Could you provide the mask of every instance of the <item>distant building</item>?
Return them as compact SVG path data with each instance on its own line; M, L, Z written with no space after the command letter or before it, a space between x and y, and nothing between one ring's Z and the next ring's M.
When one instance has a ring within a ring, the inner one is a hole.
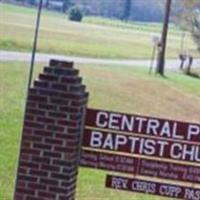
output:
M43 6L45 6L49 8L49 9L62 10L64 5L64 1L62 0L43 0ZM35 0L35 2L37 5L40 1L41 0Z

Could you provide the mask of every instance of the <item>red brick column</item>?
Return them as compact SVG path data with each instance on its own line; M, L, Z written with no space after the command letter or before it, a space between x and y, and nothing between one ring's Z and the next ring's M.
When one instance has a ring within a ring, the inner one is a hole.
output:
M76 182L78 170L80 151L80 147L83 131L85 113L88 95L85 91L85 86L81 84L81 79L78 75L78 70L73 68L73 63L51 60L49 67L45 67L43 73L39 75L39 79L34 82L34 85L29 92L23 131L22 140L16 184L14 200L74 200L75 196Z

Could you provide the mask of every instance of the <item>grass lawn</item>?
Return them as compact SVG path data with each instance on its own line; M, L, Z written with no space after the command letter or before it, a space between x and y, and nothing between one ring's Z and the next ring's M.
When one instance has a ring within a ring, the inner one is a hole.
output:
M168 72L167 74L168 78L164 79L154 75L148 76L148 70L144 68L121 66L78 65L81 74L84 78L84 82L87 86L90 95L89 106L95 108L102 108L110 110L124 112L168 118L182 120L192 122L200 122L200 80L176 73ZM17 155L19 147L24 105L28 71L29 64L20 62L2 63L0 65L0 130L0 199L3 200L11 200L14 186L15 171L17 163ZM157 200L161 197L151 197L143 195L123 192L118 192L110 190L104 188L105 173L93 170L81 169L79 176L77 198L79 200ZM35 77L42 68L45 64L38 64L35 71Z
M41 21L41 29L38 47L39 51L42 52L71 55L87 56L92 57L117 58L150 58L152 53L152 36L159 36L162 26L161 24L149 23L127 23L116 20L111 20L100 18L90 17L86 17L83 23L76 23L68 21L66 15L45 11L44 10ZM29 51L31 50L34 28L35 24L36 10L32 8L27 8L0 3L0 49L19 51ZM177 57L180 52L181 35L182 35L181 31L171 24L168 43L167 54L168 57ZM197 49L188 32L185 43L186 50L195 56L199 56L195 49Z

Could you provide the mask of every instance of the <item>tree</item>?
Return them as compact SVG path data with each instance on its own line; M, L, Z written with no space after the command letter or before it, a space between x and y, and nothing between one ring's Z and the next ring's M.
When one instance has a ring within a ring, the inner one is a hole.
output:
M161 39L160 50L158 54L158 60L156 72L160 74L162 76L164 76L165 61L166 45L167 41L168 27L170 15L171 7L172 0L166 0L166 5L165 16L163 26L162 36Z
M79 22L81 22L83 17L83 13L82 12L78 6L73 6L75 7L71 7L69 11L69 17L68 15L69 19L69 20Z
M190 32L194 40L197 45L197 48L200 52L200 4L199 0L189 0L191 1L184 0L178 1L179 10L175 16L176 16L176 21L179 26L183 29ZM193 56L189 54L188 57L188 65L185 69L185 73L193 76L198 77L200 76L194 73L191 73L191 68L193 61Z
M72 0L63 0L63 9L62 7L63 12L65 12L74 4L70 1Z
M132 0L125 0L124 8L123 17L122 15L122 20L128 20L130 16L131 12Z
M186 0L182 0L178 2L179 9L178 14L175 15L176 18L175 19L176 23L183 29L191 32L192 35L194 40L197 45L199 52L200 50L200 4L199 0L189 0L191 1Z

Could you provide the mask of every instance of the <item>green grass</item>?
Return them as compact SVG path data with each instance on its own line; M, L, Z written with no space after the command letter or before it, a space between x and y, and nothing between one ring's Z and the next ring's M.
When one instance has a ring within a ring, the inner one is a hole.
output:
M101 108L116 111L168 118L177 120L181 120L200 123L200 80L189 77L182 74L167 72L168 78L164 79L154 75L148 76L148 70L144 68L136 68L124 66L109 66L87 65L78 65L77 67L84 78L84 82L87 86L87 88L90 93L89 106L95 108ZM22 122L28 71L29 63L13 62L5 63L1 61L0 66L0 131L0 200L11 200L14 186L15 173L17 162L17 156L19 149L20 138ZM79 176L77 198L79 200L157 200L161 198L123 192L118 192L110 190L104 188L105 172L85 169L81 169ZM35 69L34 77L37 77L38 72L41 71L44 64L38 64Z
M41 21L41 28L38 46L39 52L62 54L70 55L107 58L150 58L152 53L152 36L160 35L161 24L143 23L127 23L117 20L113 20L91 17L86 17L83 23L77 23L68 21L66 15L47 11L44 10ZM27 8L0 3L0 49L19 51L30 51L31 49L35 23L36 10L32 8ZM170 57L176 57L180 52L181 32L175 26L171 25L168 43L167 56ZM195 49L196 47L188 33L185 43L188 51L195 56L199 56Z
M158 34L160 33L162 29L162 25L161 23L151 22L141 22L127 21L127 22L113 18L113 19L98 17L87 16L83 18L85 23L97 24L106 26L110 27L125 28L132 29L140 31L156 33ZM175 34L179 35L181 34L181 30L176 25L172 24L170 24L170 26L169 31L170 29L170 34Z

